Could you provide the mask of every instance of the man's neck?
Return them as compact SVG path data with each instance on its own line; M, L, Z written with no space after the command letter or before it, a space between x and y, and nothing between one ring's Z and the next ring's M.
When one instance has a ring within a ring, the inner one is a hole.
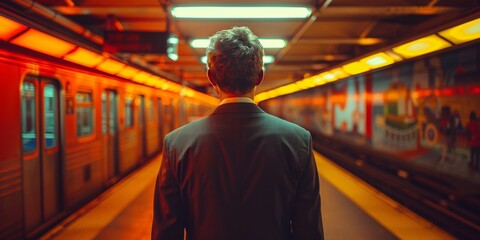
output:
M227 93L223 91L219 88L217 88L219 96L220 95L221 100L228 98L235 98L244 97L249 98L253 100L253 98L255 95L255 88L251 91L243 94Z
M235 98L244 97L249 98L253 100L254 98L254 91L249 92L244 94L238 94L226 93L222 91L220 91L219 95L221 100L228 98Z

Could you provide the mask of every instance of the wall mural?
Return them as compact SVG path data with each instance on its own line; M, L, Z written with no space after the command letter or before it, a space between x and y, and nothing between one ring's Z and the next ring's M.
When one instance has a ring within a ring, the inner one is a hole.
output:
M266 111L296 123L312 131L328 136L348 140L360 145L367 144L375 149L395 155L401 158L435 170L480 183L480 172L478 168L478 149L480 145L480 124L477 120L480 116L480 74L479 43L465 48L401 64L382 70L353 77L327 85L263 102L261 105Z

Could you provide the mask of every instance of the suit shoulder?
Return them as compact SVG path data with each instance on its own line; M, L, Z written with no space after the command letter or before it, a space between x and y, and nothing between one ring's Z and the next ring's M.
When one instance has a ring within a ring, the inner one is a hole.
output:
M288 129L297 133L310 136L310 132L302 127L296 124L280 118L276 116L266 113L266 115L268 119L269 122L276 124L285 129Z
M202 117L204 118L197 119L193 121L175 129L170 132L171 133L166 134L165 139L170 139L174 137L194 130L197 131L200 129L205 125L206 117Z

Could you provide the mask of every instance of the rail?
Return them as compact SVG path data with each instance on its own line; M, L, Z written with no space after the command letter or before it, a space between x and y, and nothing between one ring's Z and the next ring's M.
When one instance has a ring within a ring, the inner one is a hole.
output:
M440 173L419 165L399 158L390 154L367 147L357 145L351 142L336 138L332 138L319 133L312 133L314 142L314 148L321 153L346 169L363 179L370 184L399 202L461 239L480 239L480 189L477 185L455 177Z

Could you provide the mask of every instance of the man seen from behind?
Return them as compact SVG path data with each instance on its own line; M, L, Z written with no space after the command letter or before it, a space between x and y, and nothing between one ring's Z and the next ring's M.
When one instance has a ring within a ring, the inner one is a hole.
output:
M221 102L212 113L204 118L190 123L173 131L165 137L163 157L155 188L154 209L154 217L152 231L152 239L173 240L183 240L186 233L186 240L285 240L289 239L316 240L323 239L323 231L319 190L319 181L312 149L311 134L303 128L266 113L255 104L253 100L256 87L262 82L264 76L263 65L264 50L257 37L246 27L233 27L232 29L220 31L210 38L210 43L207 49L207 75L214 89L220 96Z

